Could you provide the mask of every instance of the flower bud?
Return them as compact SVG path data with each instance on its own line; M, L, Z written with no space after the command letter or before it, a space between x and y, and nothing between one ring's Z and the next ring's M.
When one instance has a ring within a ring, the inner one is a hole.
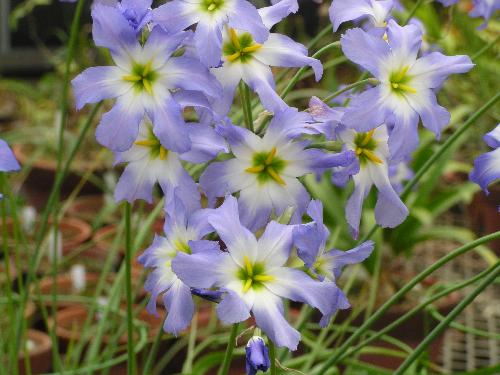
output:
M255 375L258 370L265 372L269 369L270 365L270 361L269 356L268 349L264 341L261 337L257 336L253 336L248 342L246 346L246 371L248 375Z

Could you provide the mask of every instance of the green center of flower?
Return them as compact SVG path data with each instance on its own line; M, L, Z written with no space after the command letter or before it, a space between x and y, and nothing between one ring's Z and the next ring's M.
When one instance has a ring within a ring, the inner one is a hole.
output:
M413 94L417 92L414 88L410 86L411 78L413 77L407 74L409 67L407 66L398 71L392 72L389 78L390 83L392 91L396 93L401 95L407 93L411 93Z
M243 63L250 61L254 52L261 48L263 46L261 44L255 43L251 34L245 32L239 35L236 32L233 28L229 28L228 32L229 34L230 40L223 45L223 54L229 62L239 61Z
M152 70L152 61L151 61L144 65L142 64L135 64L133 65L131 74L123 76L124 80L133 84L135 89L139 92L145 91L152 96L153 92L153 84L157 77L156 72Z
M148 134L147 138L135 141L134 144L138 146L145 147L150 149L150 158L153 159L159 158L162 160L166 160L168 156L168 150L164 148L161 144L159 140L154 134L151 127L148 127Z
M257 178L259 182L264 183L272 180L282 186L286 186L286 183L280 175L280 174L284 169L286 165L286 162L280 158L276 156L277 150L275 146L270 152L262 152L254 154L253 159L252 167L246 169L245 172L257 174Z
M243 285L243 292L245 293L252 288L257 289L261 288L265 282L272 281L274 280L274 276L265 274L265 266L261 263L257 263L253 264L247 256L244 256L243 261L245 266L237 271L237 278L242 281Z
M224 0L203 0L201 3L201 7L203 11L207 11L211 13L215 12L221 8L224 4Z
M191 250L189 244L186 242L188 241L178 240L174 240L173 243L175 247L175 248L178 252L182 252L187 254L191 254Z
M364 164L368 162L372 162L380 164L383 164L383 162L374 152L377 146L377 140L373 139L373 135L375 130L374 129L370 131L365 133L357 133L354 140L355 147L355 151L361 164Z

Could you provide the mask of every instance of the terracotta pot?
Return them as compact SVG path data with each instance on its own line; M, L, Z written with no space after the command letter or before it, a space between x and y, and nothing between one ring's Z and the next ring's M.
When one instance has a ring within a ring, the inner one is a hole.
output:
M72 277L69 273L63 274L57 276L57 294L60 296L69 296L73 295L82 296L88 295L89 297L93 297L100 277L100 275L96 273L87 273L85 275L85 289L79 292L75 290L74 283ZM40 293L44 295L51 295L53 286L53 277L45 277L39 282ZM66 301L57 301L57 305L58 309L61 309L73 306L80 305L79 303ZM107 280L108 286L113 283L115 276L114 274L109 274ZM49 307L52 306L52 301L47 300L43 302L45 306ZM104 292L108 290L105 286L102 291Z
M72 202L67 211L68 216L75 217L88 223L92 223L98 214L102 211L105 206L105 197L101 194L94 195L87 195L78 197ZM112 213L112 215L108 215L108 217L103 219L109 219L105 222L113 221L118 219L117 210L115 209Z
M21 165L32 163L32 168L23 185L23 189L32 205L39 209L43 208L46 205L50 192L55 181L56 160L40 158L34 161L31 160L29 146L18 144L12 147L14 154ZM81 176L90 168L90 163L81 161L80 164L73 168L66 177L61 186L61 197L66 198L80 184ZM96 194L102 192L99 188L87 181L80 191L80 195ZM105 169L97 169L94 173L101 175L104 173Z
M92 231L90 225L81 220L74 218L63 218L58 224L59 231L61 231L63 255L66 255L77 247L85 242L90 238ZM14 226L12 218L8 218L6 223L8 235L8 244L12 249L15 245L14 234ZM30 244L34 240L33 236L28 236L27 240ZM50 230L51 221L49 220L48 230ZM0 229L2 228L2 224L0 224Z
M482 236L493 233L500 230L500 215L497 208L500 206L500 187L498 184L489 187L490 194L488 196L482 191L476 193L469 207L469 216L474 230L478 236ZM487 244L492 249L495 251L496 255L500 256L500 238Z
M27 332L28 340L33 347L29 349L29 360L31 372L33 374L42 374L48 372L52 366L52 345L50 337L46 333L30 329ZM25 359L24 351L21 351L18 358L18 366L20 374L24 375L26 372L24 363Z

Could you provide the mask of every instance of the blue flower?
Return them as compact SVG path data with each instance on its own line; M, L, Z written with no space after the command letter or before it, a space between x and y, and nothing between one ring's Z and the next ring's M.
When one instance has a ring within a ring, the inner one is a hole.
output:
M215 198L238 192L242 221L247 227L256 230L264 225L272 213L279 216L289 207L295 208L293 223L298 221L305 210L310 197L298 178L308 173L320 173L332 167L349 165L355 158L354 153L350 151L336 154L328 154L316 149L306 149L308 142L295 140L290 138L304 132L311 132L312 116L290 108L286 111L276 114L262 138L243 128L231 125L221 126L217 128L226 138L230 145L234 158L224 161L210 164L200 178L200 185L211 203L215 202Z
M153 19L155 23L160 25L170 33L176 33L196 24L196 29L194 41L201 60L206 66L211 67L219 65L221 59L222 43L222 35L224 26L240 29L252 34L258 43L262 43L269 37L269 31L264 24L258 11L249 1L243 0L175 0L166 3L153 11Z
M94 67L87 69L72 81L78 110L88 103L95 103L104 99L117 98L114 107L103 116L96 132L97 141L114 151L125 151L131 147L137 136L139 125L146 112L154 124L153 131L164 147L177 152L187 152L191 146L188 132L185 125L180 104L176 101L172 91L186 90L190 92L201 93L211 96L219 96L221 88L219 84L204 66L195 59L183 56L171 57L190 33L186 32L169 35L158 26L153 29L144 46L137 41L135 32L117 8L97 4L92 9L93 25L93 35L96 45L109 48L116 66Z
M8 145L4 140L0 139L0 172L12 172L20 170L20 166L13 153ZM0 200L4 197L0 192Z
M391 11L393 7L393 0L333 0L329 10L330 21L332 22L334 31L336 31L342 23L349 21L354 21L360 19L367 19L374 28L385 28Z
M423 57L416 58L422 41L421 29L414 25L400 26L390 19L387 31L387 41L357 28L348 30L341 40L342 48L347 57L367 70L380 81L378 85L353 98L342 119L343 124L360 132L366 132L373 129L392 118L395 125L390 135L389 144L392 160L397 161L402 160L418 146L418 121L420 117L424 126L436 134L438 138L443 127L449 123L450 115L448 111L437 103L436 91L450 74L467 72L474 66L468 56L446 56L438 52L430 53Z
M269 356L268 349L263 339L259 336L253 336L248 342L245 349L246 351L246 369L247 375L255 375L258 371L267 372L270 366L270 360Z
M330 316L340 307L337 303L341 292L333 282L326 281L322 282L314 280L302 271L285 266L291 252L293 235L293 226L280 224L274 221L270 222L259 239L240 223L237 199L228 195L222 205L208 214L208 221L224 243L228 251L220 251L218 242L203 242L206 250L190 254L180 252L172 262L172 269L182 281L193 288L218 288L226 293L217 308L217 314L224 323L230 324L247 320L253 313L256 323L277 346L296 350L301 334L285 320L282 298L306 303L320 310L322 314Z
M152 21L152 10L151 8L152 0L122 0L117 3L117 7L129 23L129 24L138 35L146 25Z
M258 41L254 34L234 26L225 29L222 35L223 48L220 57L222 61L220 65L210 70L223 86L223 99L214 102L214 109L221 115L225 115L229 112L236 87L242 79L253 91L257 93L264 108L272 112L285 110L287 105L275 90L275 83L271 67L295 67L312 66L317 81L321 78L323 70L320 60L308 57L306 47L294 41L287 36L271 32L265 41ZM258 9L265 26L269 29L291 12L296 10L296 1L286 0L269 7Z
M488 186L489 185L500 178L500 123L495 129L485 135L484 138L485 142L495 150L483 154L476 158L474 162L474 167L470 175L470 180L481 186L485 193L489 195Z
M141 254L137 260L146 267L154 270L148 275L144 289L152 294L146 309L152 314L157 315L157 297L163 293L163 302L168 312L164 325L164 331L177 335L188 326L194 313L194 305L191 294L191 289L180 280L172 270L171 263L179 253L192 254L203 254L208 247L199 245L204 242L192 242L198 240L211 231L211 227L207 223L205 214L202 210L192 211L187 210L179 201L173 203L168 212L165 221L164 230L165 236L155 235L152 245Z
M223 138L209 125L196 123L189 123L185 125L192 147L187 153L177 153L164 147L154 133L152 124L145 118L140 126L138 135L132 147L128 151L115 153L116 159L115 163L127 163L125 169L117 184L115 191L115 198L117 202L124 200L131 202L137 199L143 199L152 204L152 191L155 184L159 184L165 196L165 200L167 205L175 199L180 199L186 207L194 207L200 204L200 195L196 183L184 168L181 161L187 161L193 163L203 163L212 159L220 152L227 152L228 148Z
M474 3L473 9L468 13L472 17L482 17L484 20L483 24L480 27L480 29L485 28L487 25L489 20L494 13L500 9L500 1L496 0L473 0L473 5Z

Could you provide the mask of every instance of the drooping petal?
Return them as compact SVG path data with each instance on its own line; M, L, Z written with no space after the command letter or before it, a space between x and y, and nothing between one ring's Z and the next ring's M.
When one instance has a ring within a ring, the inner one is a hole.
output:
M0 172L10 172L17 171L21 168L13 153L6 142L0 138Z
M192 145L191 150L186 153L183 153L180 157L184 160L193 163L202 163L210 161L220 153L226 153L230 151L223 137L221 137L211 126L200 124L188 124L189 131L189 135Z
M215 67L220 65L222 52L222 25L216 21L212 22L208 22L207 20L200 20L197 25L194 39L199 58L204 65L208 67Z
M222 117L226 116L229 112L233 101L236 88L243 76L243 71L240 64L224 64L222 67L211 69L212 73L223 86L223 92L221 100L219 98L212 100L212 107L215 112Z
M408 72L413 76L420 81L425 82L425 87L434 89L442 85L443 83L450 74L465 73L474 67L470 57L465 55L447 56L439 52L432 52L418 59L412 66Z
M217 307L217 314L220 320L226 324L232 324L247 320L250 316L250 309L242 299L238 295L238 294L231 290L227 290L222 300Z
M349 29L342 37L341 42L342 50L347 58L366 69L374 76L378 77L380 64L383 64L385 58L390 52L389 45L381 38L371 35L359 28Z
M393 228L399 225L405 220L409 213L408 209L394 190L389 180L388 171L386 166L378 166L370 165L366 167L369 171L371 177L378 190L378 197L375 209L375 214L376 222L383 227Z
M179 279L192 288L204 288L208 289L215 285L219 277L217 266L223 263L225 258L229 257L229 253L224 253L220 251L215 252L208 250L206 251L200 251L195 254L189 255L185 253L179 252L172 262L172 269Z
M271 6L265 7L258 9L260 15L265 26L269 29L289 15L291 13L297 13L299 6L297 0L282 0L278 2Z
M165 76L164 80L167 85L172 88L180 88L186 90L199 91L213 97L220 97L222 93L222 87L218 81L212 75L207 68L194 58L184 57L182 56L169 59L163 69Z
M133 162L128 164L125 168L116 186L114 194L116 202L119 202L125 200L131 203L138 199L142 199L149 203L152 203L152 195L153 187L157 181L157 175L162 172L160 171L151 170L156 167L153 163L149 163L149 159L146 159L142 162Z
M157 103L148 113L154 125L153 130L155 135L166 149L179 153L183 153L189 151L191 147L189 136L182 114L182 110L178 103L177 104L171 95L167 95L162 101L161 103Z
M351 196L348 200L345 209L346 218L352 232L354 238L357 238L359 233L359 227L361 216L363 202L369 192L372 184L367 177L360 170L360 173L354 176L355 186L354 190Z
M267 290L264 289L259 291L253 305L252 310L257 326L262 329L271 340L279 347L286 347L292 351L296 350L300 339L300 333L292 327L286 320L283 315L283 304L280 298Z
M258 43L262 43L269 37L269 30L264 24L259 13L254 5L245 0L234 0L232 11L229 14L229 26L233 28L249 32Z
M474 167L470 174L470 178L473 182L478 184L489 195L488 186L489 185L500 178L500 148L497 148L496 150L483 154L478 157L474 160Z
M263 234L258 241L259 250L258 259L270 267L280 267L289 259L293 241L293 226L281 224L275 221L271 221L267 226Z
M92 103L96 103L106 99L114 98L122 95L132 88L130 85L126 85L121 78L123 74L120 68L112 66L102 66L100 67L92 67L85 70L74 79L72 81L75 97L77 110L80 110L85 104Z
M179 0L174 0L166 3L153 10L153 22L159 25L170 33L175 33L181 31L198 22L199 16L194 5L188 2Z
M395 124L390 134L388 145L390 150L391 160L395 162L403 160L407 157L417 148L419 139L418 134L418 114L412 110L404 113L395 114Z
M113 151L125 151L129 149L137 137L139 125L143 117L143 110L139 108L137 102L128 103L125 101L118 101L110 111L103 115L99 124L96 130L96 138L99 143Z
M218 234L220 238L226 245L228 250L232 257L240 266L244 264L243 259L246 255L253 263L257 258L257 252L258 246L255 236L246 228L240 223L238 203L235 197L231 196L227 196L223 204L209 215L208 221Z
M348 21L354 21L364 17L369 17L374 25L374 26L379 27L383 26L383 23L387 18L393 6L393 1L391 0L341 0L333 0L329 10L329 15L335 31L337 31L341 24Z
M273 75L270 67L255 59L242 66L243 72L243 80L249 85L251 89L257 93L264 108L272 112L284 111L287 107L287 105L275 90L275 84Z
M347 251L344 251L333 249L327 252L324 256L328 261L336 280L340 277L343 267L346 265L361 263L370 256L374 248L374 241L367 241L354 248Z
M403 26L398 25L392 18L388 23L387 32L388 42L391 48L391 54L399 61L404 61L408 64L412 64L416 59L418 53L422 42L422 31L420 27L410 24Z
M450 122L450 113L443 107L438 104L435 93L431 90L422 90L412 95L407 95L407 100L412 107L420 116L422 120L422 124L428 129L432 131L438 140L440 138L441 130Z
M144 287L145 291L151 293L151 295L146 308L148 312L158 317L157 308L157 300L158 296L168 290L174 283L177 278L174 275L171 270L158 268L151 272L148 276L145 282Z
M306 47L301 44L294 41L287 36L275 33L271 33L260 49L255 54L255 58L267 65L281 67L301 67L309 65L314 69L316 81L320 80L323 72L323 68L321 62L314 58L308 57Z
M380 87L375 87L369 89L352 99L342 118L341 122L347 127L355 129L359 132L366 132L382 124L385 120L387 113L384 105Z
M484 140L490 147L495 148L499 148L500 146L500 124L499 124L490 132L486 134L483 138Z
M180 280L178 278L164 295L163 300L168 313L163 327L166 332L171 333L176 336L190 324L194 313L194 303L191 294L191 289Z
M128 55L132 50L138 46L135 32L118 8L117 8L96 3L92 8L92 17L93 21L92 28L92 33L94 41L97 46L107 48L115 55L119 56Z

